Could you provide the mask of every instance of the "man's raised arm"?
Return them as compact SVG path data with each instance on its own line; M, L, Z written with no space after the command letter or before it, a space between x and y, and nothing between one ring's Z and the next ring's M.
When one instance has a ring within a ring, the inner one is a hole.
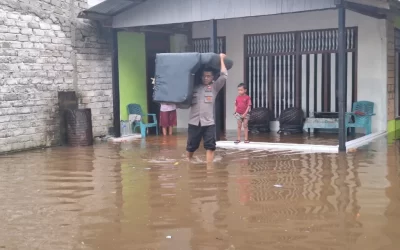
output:
M223 72L227 74L227 71L224 59L225 59L226 55L222 53L220 54L221 68L221 73Z
M216 80L214 84L217 91L218 91L223 88L226 82L228 75L228 73L225 64L224 60L226 56L225 54L221 53L220 56L220 62L221 66L220 75L217 80Z

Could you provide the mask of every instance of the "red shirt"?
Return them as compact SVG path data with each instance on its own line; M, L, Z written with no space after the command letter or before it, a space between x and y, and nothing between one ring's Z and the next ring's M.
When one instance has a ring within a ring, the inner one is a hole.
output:
M236 112L240 114L244 114L249 106L251 106L251 100L249 96L245 94L246 95L241 96L237 96L235 104L236 108Z

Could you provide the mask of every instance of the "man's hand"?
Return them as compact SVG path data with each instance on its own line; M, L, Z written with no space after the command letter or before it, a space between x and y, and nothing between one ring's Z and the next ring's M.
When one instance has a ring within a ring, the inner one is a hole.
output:
M225 61L224 60L226 56L224 53L221 53L220 56L220 62L221 68L221 72L224 72L225 76L227 74L227 70L225 65Z

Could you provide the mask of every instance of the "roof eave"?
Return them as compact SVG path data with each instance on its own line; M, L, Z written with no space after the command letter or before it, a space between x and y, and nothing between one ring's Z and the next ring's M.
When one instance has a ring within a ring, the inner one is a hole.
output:
M112 16L111 16L94 12L88 11L83 11L78 14L78 18L93 20L103 20L114 17Z
M345 1L345 5L346 9L362 14L368 16L379 19L385 19L390 12L390 7L388 4L387 8L378 7L376 6L359 3L350 1Z
M132 2L127 5L123 5L123 8L120 9L114 12L100 13L96 11L92 10L95 9L100 5L105 4L107 4L108 1L111 2L115 0L107 0L103 2L90 8L80 12L77 17L80 18L94 20L104 20L109 19L129 9L146 1L148 0L122 0L125 2Z

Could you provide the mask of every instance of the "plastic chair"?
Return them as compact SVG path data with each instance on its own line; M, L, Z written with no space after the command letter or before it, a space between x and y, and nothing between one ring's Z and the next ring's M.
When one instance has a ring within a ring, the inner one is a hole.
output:
M353 104L351 113L346 113L346 133L348 128L351 128L353 136L355 133L355 128L363 128L365 129L365 133L366 135L371 134L372 128L372 126L371 117L375 115L373 112L374 110L374 103L369 101L361 101L353 103Z
M142 138L146 137L146 134L147 128L155 127L156 128L156 132L157 136L159 134L158 125L157 121L156 114L144 114L140 105L138 104L129 104L127 107L129 116L130 115L132 114L136 115L140 115L141 117L140 121L134 122L132 128L132 132L134 133L136 129L136 128L140 127L141 134ZM151 122L144 123L143 120L144 116L152 117L154 122L150 123Z

